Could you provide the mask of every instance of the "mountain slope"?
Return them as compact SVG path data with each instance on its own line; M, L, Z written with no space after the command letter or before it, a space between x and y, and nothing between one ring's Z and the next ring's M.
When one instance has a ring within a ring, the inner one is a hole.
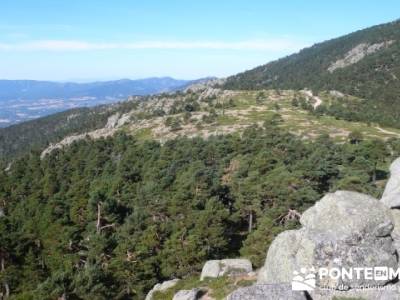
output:
M50 144L59 142L64 138L72 135L80 135L107 128L110 117L118 118L127 113L135 110L141 102L146 102L158 97L166 97L167 93L163 93L158 96L129 96L127 101L118 102L106 105L101 105L94 107L87 107L71 109L33 120L9 126L4 128L0 128L0 160L8 161L34 150L42 150ZM207 86L209 82L214 82L211 78L189 81L179 89L194 88L203 87ZM172 101L179 96L181 92L170 93L170 100ZM141 118L151 117L153 113L143 112ZM138 119L132 120L127 119L123 121L133 123ZM1 118L1 104L0 106L0 120ZM152 109L157 111L157 106Z
M399 126L400 108L399 104L400 86L400 20L397 21L361 30L348 35L317 44L300 52L228 78L223 87L229 89L260 89L267 88L290 89L298 89L309 88L315 91L326 90L337 90L344 93L364 98L368 100L359 108L359 112L364 115L364 120L370 120L393 126ZM376 109L381 110L381 116L376 116Z
M7 160L28 153L32 150L41 150L50 143L58 141L66 136L73 134L77 134L98 129L105 126L109 117L117 112L121 113L131 110L136 104L131 101L108 105L104 105L91 108L81 108L73 109L48 116L14 125L4 128L0 128L0 158Z
M315 96L309 91L279 90L245 91L235 91L223 90L210 87L204 87L200 89L149 96L135 96L124 102L92 108L75 109L35 120L0 129L0 156L8 161L36 149L44 154L71 144L76 141L89 137L93 139L105 138L122 132L135 136L140 140L156 140L162 142L180 137L199 137L208 138L215 135L240 134L246 129L255 125L259 126L267 122L276 124L296 135L308 139L314 139L323 134L327 134L340 143L347 141L351 132L358 132L365 140L376 139L386 140L400 137L400 129L379 126L373 123L350 121L322 114L319 108L325 105L335 107L344 103L350 108L359 107L366 100L346 95L324 91ZM340 111L326 110L332 114L340 114ZM349 119L353 115L348 113Z

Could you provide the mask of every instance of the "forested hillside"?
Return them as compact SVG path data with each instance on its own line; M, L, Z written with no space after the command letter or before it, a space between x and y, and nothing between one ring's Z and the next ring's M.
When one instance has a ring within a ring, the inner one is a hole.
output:
M69 135L82 133L106 126L108 117L116 112L123 113L130 110L137 104L131 101L110 105L99 106L94 108L82 108L74 109L52 115L45 117L4 128L0 128L0 160L10 161L12 159L27 153L32 150L41 150L46 147L49 143L57 142L64 137Z
M0 129L0 159L9 163L32 150L49 152L53 149L69 145L73 141L90 136L95 139L109 136L121 131L134 136L141 140L152 139L163 142L179 137L208 137L214 135L235 133L242 134L243 130L255 124L261 124L266 120L273 120L279 126L298 136L308 139L313 139L320 134L327 134L337 142L346 142L351 134L357 133L360 139L368 140L377 138L383 140L400 137L400 130L389 127L381 127L370 120L362 123L363 117L357 110L366 100L344 94L340 95L326 91L320 92L318 96L310 95L310 91L279 90L242 91L223 90L210 87L203 87L195 91L189 90L180 92L141 97L132 97L129 101L93 108L72 110L36 120Z
M381 180L386 178L387 163L400 154L400 145L396 139L385 143L377 140L337 144L324 135L314 141L304 141L275 126L272 122L266 122L263 128L255 126L246 130L243 136L231 135L212 137L206 140L181 138L169 141L162 145L154 141L141 141L121 133L112 138L80 141L63 150L55 150L42 161L37 153L32 153L14 163L9 171L0 171L0 258L4 267L0 273L0 291L10 290L11 299L54 299L62 296L67 299L143 299L146 292L156 283L168 278L185 277L197 273L206 259L242 256L250 258L255 267L262 265L267 247L277 233L297 226L298 222L291 211L302 212L328 191L343 189L367 192L376 195L381 193Z
M224 87L228 89L263 89L267 88L294 89L310 88L316 92L323 90L337 90L344 93L360 97L368 100L360 105L357 109L357 113L361 116L364 121L374 121L386 125L400 127L400 109L400 20L355 32L345 36L317 44L300 52L228 78Z

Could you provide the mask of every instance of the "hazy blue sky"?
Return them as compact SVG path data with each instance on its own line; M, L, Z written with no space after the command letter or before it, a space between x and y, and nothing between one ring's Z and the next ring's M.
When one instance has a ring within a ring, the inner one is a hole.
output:
M176 0L143 1L129 0L0 0L0 78L13 79L81 80L128 78L140 78L154 76L171 76L179 78L196 78L206 76L226 76L267 62L294 52L313 43L339 36L366 27L398 19L400 12L400 0L349 0L345 1L299 0L286 1L250 0L245 1L225 0L180 1Z

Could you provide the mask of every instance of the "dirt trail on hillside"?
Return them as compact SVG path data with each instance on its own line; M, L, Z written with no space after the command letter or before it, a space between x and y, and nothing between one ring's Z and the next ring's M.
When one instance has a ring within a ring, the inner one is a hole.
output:
M398 137L400 137L400 134L395 132L386 130L381 128L382 127L376 126L375 128L381 132L387 134L394 135Z
M315 109L322 104L322 100L317 96L314 96L312 92L312 91L307 90L303 90L303 93L307 96L313 99L314 101L315 99L315 103L313 104L313 108Z

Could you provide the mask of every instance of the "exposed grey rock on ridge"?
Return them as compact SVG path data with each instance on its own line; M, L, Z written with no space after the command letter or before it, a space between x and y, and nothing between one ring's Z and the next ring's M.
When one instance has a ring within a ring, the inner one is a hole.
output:
M318 268L325 267L330 268L335 267L339 268L372 267L379 266L396 268L398 263L394 244L391 235L393 228L393 218L390 210L377 200L369 196L353 192L338 191L324 197L312 207L305 211L300 220L303 228L282 233L274 240L269 249L265 264L259 274L258 283L282 283L291 282L294 271L303 268ZM380 286L385 285L387 281L359 278L354 278L350 280L335 279L327 277L320 280L317 276L317 286L327 286L334 288L341 286L352 288L369 285Z

